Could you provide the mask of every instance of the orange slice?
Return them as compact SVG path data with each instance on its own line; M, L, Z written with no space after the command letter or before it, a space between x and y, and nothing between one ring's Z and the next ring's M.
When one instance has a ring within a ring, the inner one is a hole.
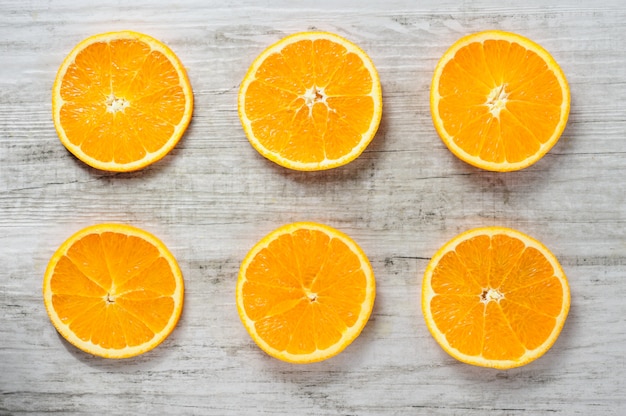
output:
M570 293L566 276L554 255L540 242L516 230L498 227L489 227L470 230L457 236L443 246L430 261L423 278L422 307L427 326L435 339L451 356L463 362L479 366L505 369L524 365L542 356L553 344L559 335L567 316L570 304Z
M241 85L239 95L239 116L248 139L256 150L271 161L288 168L308 171L329 169L346 164L358 157L372 140L378 128L382 112L382 93L378 74L370 58L355 44L334 34L322 32L303 32L286 37L268 48L253 62Z
M265 237L254 246L242 262L239 274L236 292L237 307L241 320L252 338L262 350L271 356L292 363L309 363L324 360L336 355L346 348L361 332L371 313L375 296L375 279L370 263L361 249L350 237L339 231L325 225L306 222L283 225Z
M78 44L65 59L59 69L54 83L52 95L52 108L54 124L63 145L80 160L97 169L112 171L130 171L140 169L163 158L178 142L190 122L193 106L193 96L190 84L181 62L167 46L150 36L129 31L93 35Z
M54 326L65 339L78 348L88 353L108 358L124 358L139 355L156 347L168 336L177 324L182 310L184 289L182 275L174 257L162 242L147 232L131 226L118 224L100 224L83 229L72 236L60 246L51 259L46 270L43 283L43 294L46 310Z
M539 45L517 34L498 31L484 31L461 38L446 51L436 67L431 88L431 112L435 128L446 145L457 157L474 166L491 171L513 171L528 167L543 157L558 141L566 125L570 107L570 93L567 81L560 67L548 52Z

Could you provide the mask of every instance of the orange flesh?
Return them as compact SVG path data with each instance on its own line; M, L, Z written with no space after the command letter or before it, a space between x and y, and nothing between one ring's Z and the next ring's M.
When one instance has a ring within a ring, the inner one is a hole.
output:
M460 49L443 70L439 85L440 100L438 110L445 128L459 147L469 154L497 163L508 162L520 162L537 153L541 145L550 139L561 119L561 105L564 99L560 85L555 75L537 54L515 43L503 40L488 40L484 42L474 42ZM503 98L506 102L497 116L491 112L488 103L497 105L497 98Z
M432 275L431 285L435 294L431 301L434 322L452 347L467 355L478 356L491 360L513 360L522 356L525 352L538 347L551 335L563 305L563 288L550 263L537 249L525 246L521 241L504 235L474 237L459 244L454 251L449 252L442 257Z
M169 264L154 246L139 238L111 232L91 234L76 242L57 263L50 281L54 310L62 321L81 339L108 349L119 349L143 344L150 340L165 327L174 311L174 301L172 297L177 286Z
M243 292L246 315L253 321L258 335L274 349L294 354L307 354L330 347L339 341L347 328L353 326L359 316L365 296L366 279L357 256L341 241L316 230L300 230L292 234L286 234L279 237L258 253L248 267ZM300 244L294 244L294 239L298 239Z
M325 39L299 41L285 47L279 52L267 57L257 71L246 93L245 115L251 120L251 129L258 140L270 151L278 153L288 159L306 163L314 163L329 159L337 159L346 154L360 143L363 134L367 132L374 117L374 100L368 95L372 93L373 80L358 56L340 45Z
M93 43L82 50L68 68L62 81L60 91L63 104L60 110L61 125L71 143L80 147L84 153L102 162L114 162L122 164L142 159L147 154L161 149L171 138L176 126L180 123L184 114L186 100L179 76L169 59L159 51L151 50L149 45L139 40L128 39Z

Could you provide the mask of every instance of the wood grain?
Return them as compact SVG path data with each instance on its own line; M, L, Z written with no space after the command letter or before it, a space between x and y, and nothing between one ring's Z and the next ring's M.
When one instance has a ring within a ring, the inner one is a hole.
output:
M626 415L626 303L626 180L626 69L626 8L621 1L585 1L563 6L544 0L511 1L363 1L319 0L302 6L290 1L105 1L97 2L4 0L0 5L0 394L0 414L49 413L69 414L354 415L452 414L465 415L606 415ZM515 227L543 241L559 257L572 285L572 308L561 337L543 358L517 370L497 371L471 367L454 361L437 346L424 325L419 303L421 276L435 249L461 231L486 224ZM252 60L269 44L290 33L310 29L331 30L359 44L374 59L383 83L384 113L379 133L363 155L345 167L318 173L290 172L262 159L247 142L239 123L236 106L238 86ZM195 96L194 118L183 140L164 160L137 173L115 174L93 170L75 159L60 145L51 120L50 91L58 65L76 43L94 33L120 29L143 31L166 42L187 66ZM439 140L430 119L428 94L433 67L449 45L464 34L490 28L518 32L542 44L562 66L573 92L570 119L562 139L540 162L521 172L501 174L480 171L456 159ZM376 272L378 294L373 316L362 334L345 352L326 362L303 366L288 365L266 356L253 344L239 321L234 300L235 281L241 259L258 239L284 222L310 220L326 223L351 235L367 253ZM56 333L45 314L41 294L42 275L52 253L73 231L104 220L130 223L157 234L178 258L186 280L185 310L176 331L158 348L134 360L108 361L79 352Z

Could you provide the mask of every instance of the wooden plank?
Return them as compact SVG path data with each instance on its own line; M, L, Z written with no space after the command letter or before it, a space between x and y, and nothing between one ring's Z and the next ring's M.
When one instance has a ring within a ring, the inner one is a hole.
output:
M490 414L626 414L625 386L626 305L625 181L626 79L626 9L621 1L588 1L559 6L545 0L452 2L391 0L387 2L320 0L303 6L289 1L158 1L81 3L8 0L0 4L0 280L0 414L44 413L79 414L294 414L311 415ZM439 348L426 329L419 305L421 276L431 255L446 241L464 229L493 224L515 227L543 241L559 257L572 285L572 310L561 336L544 358L510 372L475 368L454 361ZM250 63L267 45L292 32L312 29L329 30L355 41L373 58L383 82L384 114L379 133L364 154L346 167L318 173L289 172L265 160L246 142L236 109L238 87ZM163 40L180 56L190 75L196 103L192 124L182 141L164 160L142 171L128 174L103 173L87 167L68 153L58 141L51 119L50 89L61 60L77 42L94 33L119 29L139 30ZM502 174L479 171L456 159L439 140L431 122L428 96L433 67L448 46L463 34L490 28L519 32L544 45L561 64L573 91L570 120L560 143L537 164L521 172ZM239 321L234 301L235 282L241 258L258 239L282 223L300 220L321 221L349 233L369 256L377 276L377 299L373 316L360 337L341 355L316 365L292 366L267 357L253 344ZM157 234L178 257L186 282L185 310L177 328L161 347L131 360L108 361L82 354L58 336L44 312L40 284L49 257L65 238L86 225L105 221L128 222Z

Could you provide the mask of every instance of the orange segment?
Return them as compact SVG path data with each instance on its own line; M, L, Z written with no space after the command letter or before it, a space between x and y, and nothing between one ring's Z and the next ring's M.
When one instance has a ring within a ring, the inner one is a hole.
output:
M45 273L43 287L44 302L51 321L60 334L72 344L85 352L108 358L124 358L138 355L154 348L168 336L176 325L182 310L184 289L182 275L174 257L161 241L145 231L127 225L115 224L101 224L85 228L72 236L60 246L51 259Z
M308 363L324 360L341 352L359 335L369 318L375 298L375 282L373 272L367 257L351 238L337 230L321 224L302 222L282 226L265 237L254 246L242 262L237 285L236 298L240 318L252 338L265 352L274 357L291 363Z
M253 62L241 85L239 95L239 115L245 132L252 146L264 156L284 167L299 170L320 170L334 168L350 162L361 154L373 138L378 128L382 112L382 94L378 74L371 60L360 48L349 41L331 33L319 32L304 32L289 36L269 47Z
M568 118L570 105L570 91L565 76L557 63L547 51L539 45L517 34L498 31L485 31L463 37L451 46L441 58L435 70L431 87L431 112L435 128L446 145L457 157L479 168L495 171L510 171L522 169L538 161L556 144L564 129Z
M474 365L504 369L525 365L543 355L553 344L559 335L569 311L570 295L567 279L554 255L538 241L516 230L500 227L489 227L470 230L457 236L443 246L432 258L425 272L422 291L422 307L427 326L435 339L448 353L458 360Z
M85 163L98 169L116 171L130 171L140 169L161 159L176 145L189 124L193 108L193 95L186 71L177 57L166 45L151 37L136 32L125 31L94 35L80 42L64 60L58 71L53 88L52 97L53 120L61 141L68 150Z

